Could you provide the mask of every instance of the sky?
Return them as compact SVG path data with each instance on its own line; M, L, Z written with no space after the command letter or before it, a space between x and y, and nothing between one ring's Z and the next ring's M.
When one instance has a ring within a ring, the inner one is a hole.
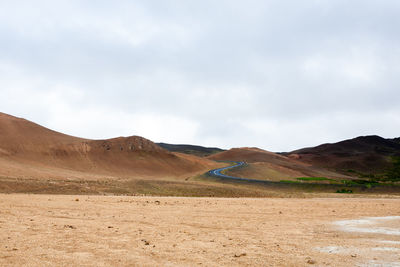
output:
M290 151L300 148L366 135L374 134L389 138L400 136L400 0L292 0L218 0L189 1L185 0L142 1L62 0L10 1L0 0L0 111L30 120L57 131L84 138L101 139L123 136L139 135L156 142L185 143L226 148L250 146L273 151Z

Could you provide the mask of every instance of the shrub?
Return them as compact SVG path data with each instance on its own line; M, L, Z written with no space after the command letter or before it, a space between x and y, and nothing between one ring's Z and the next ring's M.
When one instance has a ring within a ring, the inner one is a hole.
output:
M339 189L335 192L338 193L353 193L353 191L349 189L340 189L339 191Z
M387 180L394 181L400 181L400 157L392 157L392 159L393 167L386 172L385 177Z

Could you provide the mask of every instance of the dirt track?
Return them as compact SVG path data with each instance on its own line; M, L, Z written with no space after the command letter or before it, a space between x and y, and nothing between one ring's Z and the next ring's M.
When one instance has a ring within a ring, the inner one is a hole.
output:
M133 266L222 266L362 266L386 264L399 267L400 257L400 217L371 222L367 225L360 225L359 221L334 223L338 221L359 219L367 217L400 216L400 199L317 198L309 199L239 199L151 197L79 196L34 195L14 195L0 194L0 266L7 266ZM358 228L373 229L384 226L388 229L376 233L344 231Z

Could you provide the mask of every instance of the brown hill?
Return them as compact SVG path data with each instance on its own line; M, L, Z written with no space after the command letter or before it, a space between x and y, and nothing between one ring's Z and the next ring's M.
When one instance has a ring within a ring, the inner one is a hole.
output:
M235 148L219 153L212 155L207 158L222 161L244 161L248 163L261 162L266 162L277 161L288 160L288 158L275 153L264 150L257 148L253 148L246 147L242 148Z
M59 133L23 119L0 113L0 176L14 178L75 179L122 178L170 178L185 177L206 171L216 166L215 162L193 156L170 152L165 150L149 140L138 136L122 137L105 140L91 140L74 137Z
M219 148L213 147L206 147L194 145L180 144L157 143L159 146L169 151L173 152L177 152L194 155L202 157L210 156L210 155L224 151L224 150Z
M231 169L228 174L240 177L267 180L276 180L276 181L295 178L298 177L317 177L338 178L345 179L350 177L343 175L321 168L312 166L306 163L297 161L297 160L289 157L257 148L243 148L235 148L209 156L208 158L219 161L243 161L249 164L243 168Z
M392 157L400 156L400 143L398 142L399 138L391 139L387 139L377 136L363 136L331 144L325 144L315 147L301 149L289 153L285 153L287 156L299 159L301 161L317 166L319 166L345 172L354 171L365 173L381 173L392 167Z

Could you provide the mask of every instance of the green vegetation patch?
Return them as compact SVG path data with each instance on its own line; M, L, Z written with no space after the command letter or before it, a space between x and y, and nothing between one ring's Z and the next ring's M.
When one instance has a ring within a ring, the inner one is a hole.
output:
M400 181L400 157L398 156L396 157L392 157L392 159L393 167L386 172L385 175L385 180L396 182L396 181Z
M351 169L346 170L347 173L351 174L356 175L360 178L365 178L365 180L352 180L350 181L346 180L342 180L342 183L347 185L348 184L358 185L361 184L370 184L370 186L391 182L400 182L400 156L393 156L389 158L392 164L392 166L383 172L375 174L369 173L364 173Z
M338 193L345 193L349 194L353 193L353 191L349 189L339 189L335 192Z
M382 174L363 173L362 172L350 169L346 170L346 172L353 176L358 176L359 178L374 179L380 179L384 177L384 175Z
M368 179L370 180L343 180L341 181L344 185L349 186L363 186L367 188L371 188L380 184L379 182L373 179Z

